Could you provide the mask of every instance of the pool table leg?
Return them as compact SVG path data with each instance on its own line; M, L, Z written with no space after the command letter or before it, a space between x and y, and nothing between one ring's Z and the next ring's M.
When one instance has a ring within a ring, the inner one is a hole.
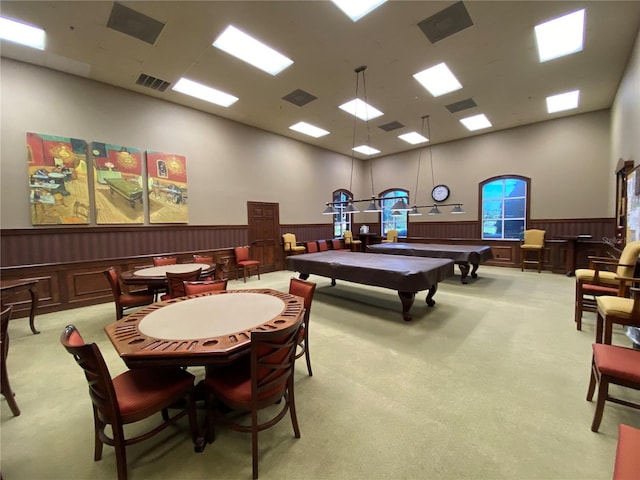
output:
M469 264L468 262L463 262L458 264L461 274L461 282L462 284L466 284L468 283L467 278L470 269Z
M299 276L299 278L303 280L307 280L309 278L309 274L307 273L300 273Z
M398 291L398 294L402 303L402 307L403 307L402 311L403 319L406 321L410 321L412 318L409 312L410 309L413 304L415 297L415 292Z
M437 291L437 284L435 284L431 287L430 287L426 298L426 302L428 306L432 307L437 303L433 299L433 297Z

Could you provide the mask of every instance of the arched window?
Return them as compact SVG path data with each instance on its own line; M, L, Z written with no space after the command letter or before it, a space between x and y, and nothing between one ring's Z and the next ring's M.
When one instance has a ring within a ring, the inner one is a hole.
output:
M481 201L479 206L481 211L479 217L482 221L482 239L521 239L529 219L529 204L530 178L514 175L507 175L490 178L480 184L480 193Z
M339 213L341 214L333 215L334 229L334 237L342 237L345 230L351 230L351 214ZM343 202L353 200L353 194L347 190L340 189L333 192L333 202ZM336 204L335 208L341 211L343 211L346 204Z
M400 198L389 198L392 197L404 197L408 203L408 191L403 189L392 189L383 192L380 196L382 199L381 204L383 211L381 215L382 223L381 233L384 237L388 230L398 230L398 237L407 237L407 211L392 211L391 208Z

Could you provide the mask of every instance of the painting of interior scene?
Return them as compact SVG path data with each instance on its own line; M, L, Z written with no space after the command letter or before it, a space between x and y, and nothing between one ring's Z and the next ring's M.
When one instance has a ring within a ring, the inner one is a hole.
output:
M91 149L93 160L93 166L95 193L96 223L101 224L140 224L144 222L143 184L142 167L143 163L141 150L135 148L96 142L92 142Z
M89 194L87 170L87 141L79 139L27 132L28 177L30 189L30 212L33 225L58 224L88 224L90 220Z
M149 179L149 223L188 223L188 197L186 163L186 157L181 155L147 151L147 171Z

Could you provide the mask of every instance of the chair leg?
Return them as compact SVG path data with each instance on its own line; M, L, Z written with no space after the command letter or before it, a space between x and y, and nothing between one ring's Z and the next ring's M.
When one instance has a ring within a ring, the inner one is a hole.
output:
M608 397L608 391L609 381L604 375L600 375L600 377L596 407L592 424L590 429L594 432L597 432L599 428L602 419L604 408L605 402Z
M3 361L2 368L2 376L1 393L5 398L14 416L19 416L21 412L19 408L15 399L15 395L10 386L6 370L6 365Z
M311 367L310 354L309 349L308 328L306 328L305 331L304 347L305 351L305 357L309 376L313 375Z
M597 380L597 376L595 366L595 361L593 357L592 357L590 378L587 395L586 398L587 401L592 401L595 390L596 384L598 383Z
M576 324L576 329L580 331L582 322L583 305L582 290L579 283L576 283L575 296L575 305L574 320Z
M253 478L254 480L258 479L258 422L257 410L253 409L252 412L252 426L251 430L252 438L252 464Z
M124 434L121 425L119 429L115 427L113 429L114 447L116 455L117 470L118 480L127 480L127 469L126 450Z
M103 442L100 436L100 432L104 430L105 424L100 421L97 415L98 415L96 408L94 406L94 461L100 461L102 457L103 446Z

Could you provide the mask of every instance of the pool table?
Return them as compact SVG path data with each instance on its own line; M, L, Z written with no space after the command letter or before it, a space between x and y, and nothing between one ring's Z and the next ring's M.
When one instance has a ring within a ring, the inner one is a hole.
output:
M135 202L139 201L142 206L143 191L141 187L138 183L116 178L106 178L104 182L109 186L111 195L115 193L119 195L129 202L131 208L135 208Z
M303 254L286 257L287 266L288 270L299 272L300 279L306 279L312 274L331 278L333 286L337 279L368 285L392 289L397 291L402 304L402 314L405 321L411 320L410 309L413 304L416 293L423 290L429 290L425 301L430 307L435 305L434 297L439 282L453 275L453 261L449 259L440 259L353 252L329 250L321 252Z

